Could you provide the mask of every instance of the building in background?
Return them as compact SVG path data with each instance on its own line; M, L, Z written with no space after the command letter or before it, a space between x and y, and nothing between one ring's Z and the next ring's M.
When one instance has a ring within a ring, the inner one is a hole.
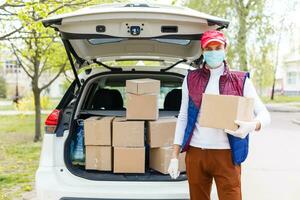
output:
M23 70L21 68L20 64L15 60L11 59L7 59L2 62L2 68L3 72L2 73L7 85L7 98L13 98L18 95L18 96L22 96L21 97L26 95L27 88L30 88L30 82L27 76Z
M12 99L16 96L17 92L20 97L22 97L32 94L31 85L31 80L27 75L18 62L14 59L9 57L3 58L3 55L1 60L1 57L0 60L0 76L4 77L5 80L7 85L7 97L8 99ZM56 79L56 80L50 85L51 86L43 91L43 95L49 96L51 98L57 98L62 97L63 93L64 95L64 90L63 86L65 79L66 78L62 75ZM48 77L52 77L51 74L43 74L43 75L40 80L40 85L42 85L50 81Z
M285 60L284 60L282 68L283 72L283 94L286 95L300 95L300 55L296 56L294 56Z
M281 63L279 67L278 72L279 76L276 76L277 80L276 90L277 94L280 93L284 95L300 95L300 24L299 24L292 27L294 28L290 30L290 36L286 37L284 41L282 41L281 54Z

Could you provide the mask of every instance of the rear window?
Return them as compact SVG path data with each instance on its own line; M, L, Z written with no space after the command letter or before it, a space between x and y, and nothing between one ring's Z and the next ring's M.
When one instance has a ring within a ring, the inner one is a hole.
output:
M159 109L164 109L164 101L166 97L166 95L174 89L180 89L182 88L176 85L165 85L160 88L159 103ZM125 87L112 87L108 86L104 88L111 89L115 89L119 91L120 92L124 102L124 106L126 109L126 96Z
M125 87L126 77L110 77L112 78L100 79L94 81L90 87L84 101L82 108L82 110L107 110L104 108L98 108L100 107L95 108L94 103L96 101L106 101L101 96L105 91L114 92L115 94L114 98L111 100L120 102L120 95L122 98L123 109L126 109L126 92ZM181 88L183 77L174 77L169 80L163 79L165 80L161 80L161 85L159 97L159 109L164 110L164 104L166 100L166 97L170 92L175 93L181 93ZM174 95L176 99L172 99L175 101L181 101L181 96ZM149 78L147 77L139 77L142 78ZM170 97L169 100L170 102Z

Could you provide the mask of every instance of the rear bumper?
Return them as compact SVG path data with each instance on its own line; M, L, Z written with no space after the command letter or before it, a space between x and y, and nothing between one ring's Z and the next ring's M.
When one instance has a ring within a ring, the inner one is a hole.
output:
M189 199L188 185L187 181L161 182L157 182L113 181L92 181L78 177L70 173L66 168L58 167L40 167L36 173L36 187L38 199L56 200L60 199L65 200L77 199L96 200L114 200L137 199L135 200L144 199L157 199L166 200L177 199L175 200L184 199Z

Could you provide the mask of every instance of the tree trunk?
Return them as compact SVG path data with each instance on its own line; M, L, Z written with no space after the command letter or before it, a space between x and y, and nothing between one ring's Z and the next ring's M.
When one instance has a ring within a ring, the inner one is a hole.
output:
M34 142L37 142L41 140L41 107L40 96L41 90L40 92L39 88L34 88L33 91L34 98L35 112L35 131Z
M238 59L239 63L238 63L240 71L241 70L246 71L248 70L247 53L246 42L247 44L247 29L246 24L247 26L246 20L244 16L239 16L239 25L237 39L237 47Z

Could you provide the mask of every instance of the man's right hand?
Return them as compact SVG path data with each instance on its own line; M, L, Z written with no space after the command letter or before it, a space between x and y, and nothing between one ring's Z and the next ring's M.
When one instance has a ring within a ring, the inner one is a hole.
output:
M176 179L180 174L180 171L178 171L179 163L177 158L172 158L170 161L169 165L168 172L170 175L172 179Z

